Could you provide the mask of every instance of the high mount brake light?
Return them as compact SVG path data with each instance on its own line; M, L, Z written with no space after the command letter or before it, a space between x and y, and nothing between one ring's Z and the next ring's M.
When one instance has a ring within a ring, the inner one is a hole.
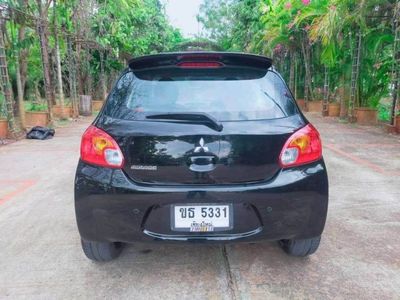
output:
M121 168L124 163L124 158L122 153L117 143L112 137L102 130L92 125L85 131L82 137L81 144L81 149L80 149L82 161L92 164L106 167L115 168Z
M300 165L312 162L318 160L322 157L322 146L319 134L317 130L310 124L309 124L292 134L285 144L282 150L279 158L279 162L282 167L291 167Z
M223 66L223 64L219 62L215 62L209 61L211 62L203 62L201 61L197 62L181 62L176 65L182 68L218 68Z
M186 54L178 56L178 60L181 61L218 61L222 59L223 57L222 55L216 54Z

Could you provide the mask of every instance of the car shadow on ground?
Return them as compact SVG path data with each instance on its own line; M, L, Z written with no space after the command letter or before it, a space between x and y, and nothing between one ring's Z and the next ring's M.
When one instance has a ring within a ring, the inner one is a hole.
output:
M113 261L105 263L86 262L85 267L87 280L85 284L95 288L99 281L99 276L108 278L107 285L119 288L119 296L125 296L123 289L141 290L141 297L154 297L158 290L161 296L166 293L198 296L202 298L223 298L230 299L234 297L251 297L254 290L256 296L265 289L269 289L280 280L279 285L282 290L290 289L286 283L293 279L302 281L301 276L296 270L306 269L311 265L315 265L312 258L301 258L291 257L282 251L276 242L262 242L251 244L243 243L239 244L217 245L202 244L190 245L168 244L136 244L126 245L120 257Z

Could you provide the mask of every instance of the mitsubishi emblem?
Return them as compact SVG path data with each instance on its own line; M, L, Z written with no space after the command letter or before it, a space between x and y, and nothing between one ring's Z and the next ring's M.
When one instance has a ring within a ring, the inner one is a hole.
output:
M209 148L206 146L204 146L204 140L202 137L199 142L199 146L196 146L194 150L195 153L202 152L209 152Z

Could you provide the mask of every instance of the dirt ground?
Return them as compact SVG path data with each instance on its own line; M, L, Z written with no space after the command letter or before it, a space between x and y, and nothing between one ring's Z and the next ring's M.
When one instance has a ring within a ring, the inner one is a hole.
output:
M75 221L73 202L73 178L79 155L80 136L91 120L82 119L56 131L55 139L45 141L24 140L0 147L0 299L38 298L43 299L100 298L127 299L364 299L400 299L400 138L382 133L380 129L339 123L335 120L308 114L322 135L330 182L330 205L327 223L319 251L308 259L287 257L274 242L220 246L167 245L141 244L127 246L119 259L105 264L93 263L84 257Z

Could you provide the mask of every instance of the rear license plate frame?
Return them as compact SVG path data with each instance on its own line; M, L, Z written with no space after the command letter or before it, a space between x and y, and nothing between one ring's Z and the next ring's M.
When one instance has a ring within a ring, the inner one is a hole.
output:
M170 220L171 230L174 231L192 233L211 233L215 232L228 231L233 229L234 227L233 221L234 219L234 215L233 204L231 203L178 203L176 204L171 204L170 207ZM181 206L194 207L194 206L201 207L212 207L225 206L229 207L229 211L228 216L229 223L228 226L224 227L213 227L213 231L207 231L203 232L199 231L192 231L191 232L190 227L176 227L175 220L176 222L175 215L175 207L183 207Z

